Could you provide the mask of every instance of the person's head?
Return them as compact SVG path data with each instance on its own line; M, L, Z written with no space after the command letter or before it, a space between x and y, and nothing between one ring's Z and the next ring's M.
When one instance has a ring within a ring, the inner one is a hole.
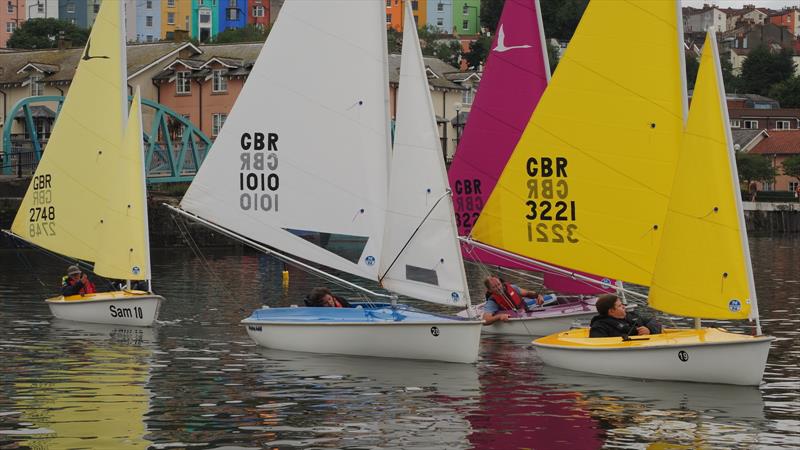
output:
M311 292L308 297L311 303L315 306L326 307L335 306L335 300L332 293L328 288L324 287L315 287Z
M501 293L503 284L499 277L492 275L485 278L484 283L486 288L489 293Z
M608 316L620 319L624 318L626 315L625 307L621 300L614 294L607 294L599 297L596 303L596 309L601 316Z
M70 278L77 279L81 278L81 276L82 272L81 272L80 268L75 265L70 265L67 270L67 274Z

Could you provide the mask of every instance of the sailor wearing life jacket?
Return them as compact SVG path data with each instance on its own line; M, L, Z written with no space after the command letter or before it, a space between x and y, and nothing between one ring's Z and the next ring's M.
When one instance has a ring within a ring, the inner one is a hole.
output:
M72 265L67 268L67 275L62 278L62 296L83 295L97 292L94 285L88 278L87 275L82 272L78 266Z
M525 312L529 310L530 306L526 300L527 298L530 303L534 302L539 305L543 304L544 300L543 296L534 291L525 290L513 284L504 282L496 276L490 276L485 279L485 285L487 289L483 318L486 325L492 324L497 321L507 321L514 312Z

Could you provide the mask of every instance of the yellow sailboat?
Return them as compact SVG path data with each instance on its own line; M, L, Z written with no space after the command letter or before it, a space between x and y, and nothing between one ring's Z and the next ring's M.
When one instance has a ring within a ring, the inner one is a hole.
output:
M631 377L751 385L761 381L772 336L749 336L700 327L699 318L758 319L752 274L715 40L712 34L707 39L687 125L679 1L665 0L648 2L592 1L589 5L563 59L472 233L476 241L526 256L650 287L649 305L664 312L698 318L695 329L668 330L663 334L625 340L621 338L588 338L588 329L574 329L533 341L544 363L573 370ZM624 25L638 28L627 59L608 59L604 50L613 45L612 31Z
M11 228L12 234L38 247L73 258L94 263L94 273L107 278L124 280L144 282L148 291L126 290L46 299L53 314L58 318L85 322L148 326L154 322L163 298L150 292L150 262L140 99L137 91L128 116L124 2L104 1L101 7L49 142L26 193Z

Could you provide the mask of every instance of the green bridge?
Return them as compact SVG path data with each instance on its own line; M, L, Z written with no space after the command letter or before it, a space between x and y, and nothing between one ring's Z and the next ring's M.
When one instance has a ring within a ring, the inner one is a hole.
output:
M144 133L145 161L148 183L169 183L190 181L196 173L212 144L211 140L198 128L181 115L163 105L142 98L142 111L144 117L152 114L149 131ZM31 174L40 160L50 134L49 129L43 129L42 121L57 118L64 101L64 96L36 96L23 99L16 103L8 113L3 132L2 175ZM24 121L26 133L14 136L11 132L15 119ZM54 114L46 105L57 104Z

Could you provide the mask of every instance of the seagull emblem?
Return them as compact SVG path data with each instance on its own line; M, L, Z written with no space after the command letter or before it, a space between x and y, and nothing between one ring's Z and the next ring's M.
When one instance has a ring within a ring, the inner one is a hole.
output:
M96 58L109 59L109 57L107 56L91 56L89 55L90 47L90 40L88 40L87 43L85 52L82 58L84 60L88 60Z
M532 46L525 44L527 45L505 46L505 36L502 23L498 32L497 43L496 48L495 46L494 51L499 52L504 52L515 49L528 48Z

